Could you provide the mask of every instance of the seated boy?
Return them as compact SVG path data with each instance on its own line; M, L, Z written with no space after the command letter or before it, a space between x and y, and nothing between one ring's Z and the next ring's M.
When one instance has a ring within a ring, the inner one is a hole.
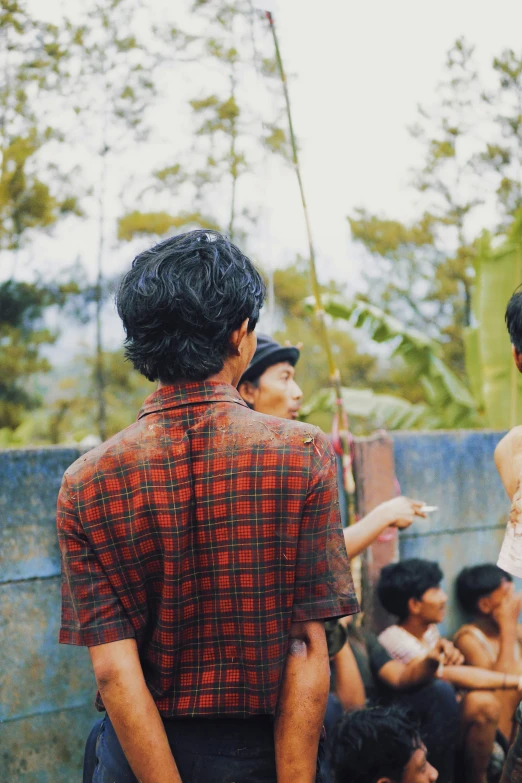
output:
M430 763L440 771L439 783L448 783L453 780L454 761L456 753L459 727L459 710L453 686L437 678L436 674L440 665L442 652L440 643L425 656L405 664L392 658L382 646L375 635L363 629L344 624L341 619L333 632L330 624L327 630L327 639L331 658L333 691L337 700L330 697L325 723L329 737L333 720L346 711L379 705L399 705L414 712L427 746Z
M426 750L415 724L396 708L373 708L346 714L336 726L331 745L331 760L335 783L434 783L438 778L437 770L427 762Z
M471 666L463 666L463 655L447 640L441 640L437 625L444 619L447 597L440 585L443 575L437 563L418 559L410 559L383 567L377 589L378 595L385 609L398 617L398 623L389 627L379 636L379 640L392 657L406 663L425 657L438 643L443 645L443 660L437 676L467 691L460 700L462 779L469 783L487 783L490 764L501 763L502 749L495 741L500 711L500 705L492 690L508 688L515 690L519 687L518 675L505 674Z
M518 620L521 608L522 597L514 592L512 577L494 564L487 563L463 569L456 580L456 594L462 609L472 617L472 622L462 626L454 637L454 643L464 656L467 664L512 674L522 674L522 650ZM499 728L508 739L512 735L514 714L518 703L518 697L515 692L496 692L501 708Z

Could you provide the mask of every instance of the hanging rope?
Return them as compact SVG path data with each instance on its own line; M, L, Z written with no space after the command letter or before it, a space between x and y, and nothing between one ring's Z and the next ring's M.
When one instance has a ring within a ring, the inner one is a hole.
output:
M322 297L317 275L316 258L308 209L300 166L296 139L293 124L289 92L280 49L273 12L265 11L265 15L269 23L274 43L277 64L284 94L292 154L292 160L298 183L305 221L309 250L310 273L314 300L314 311L319 325L321 338L326 353L330 381L335 394L336 410L332 434L335 448L342 460L343 480L344 489L346 494L349 524L356 522L355 499L355 485L353 473L352 446L347 413L342 399L342 384L340 372L336 365L326 322L326 316L322 303Z

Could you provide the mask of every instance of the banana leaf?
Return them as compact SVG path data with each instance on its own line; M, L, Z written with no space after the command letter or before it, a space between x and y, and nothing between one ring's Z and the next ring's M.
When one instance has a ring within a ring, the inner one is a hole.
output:
M369 429L382 428L391 430L404 429L433 428L433 421L430 413L426 406L413 404L406 400L390 395L374 393L371 389L355 389L344 387L342 391L345 408L350 417L365 420ZM334 389L326 388L315 393L301 409L300 417L305 420L315 413L332 413L336 410Z
M476 427L481 425L476 402L469 390L440 358L441 348L440 344L421 332L407 327L394 317L363 300L355 298L352 302L348 302L339 296L324 296L323 305L325 310L330 316L348 321L355 329L364 327L374 341L381 343L390 342L394 344L394 355L401 357L410 369L415 379L421 382L425 396L427 410L425 416L426 426L433 428L447 428ZM307 305L311 307L311 302L307 299Z
M519 217L505 242L497 249L492 248L489 236L485 234L480 242L475 263L476 278L472 300L472 309L476 326L468 331L465 342L467 368L473 385L479 383L488 426L497 429L506 429L522 422L522 377L518 372L512 360L510 342L504 319L506 305L513 292L522 281L522 256L521 221Z

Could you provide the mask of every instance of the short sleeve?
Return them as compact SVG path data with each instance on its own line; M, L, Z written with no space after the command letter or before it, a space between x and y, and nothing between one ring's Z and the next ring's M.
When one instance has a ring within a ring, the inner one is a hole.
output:
M301 523L297 551L294 599L292 619L296 623L311 620L324 620L357 613L359 608L351 575L350 567L340 521L337 475L335 460L331 446L322 432L318 431L309 446L314 449L311 475Z
M368 653L373 674L375 677L384 665L393 660L392 656L388 652L380 642L375 634L367 633L366 638Z
M59 638L60 643L87 646L94 646L136 636L134 630L97 557L90 545L81 525L65 477L58 497L57 514L57 530L61 556L62 586L62 603L61 624Z

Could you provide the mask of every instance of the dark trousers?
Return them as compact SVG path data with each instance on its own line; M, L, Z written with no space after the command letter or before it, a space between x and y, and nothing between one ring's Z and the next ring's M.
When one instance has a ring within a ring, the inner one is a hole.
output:
M242 719L210 719L196 718L164 721L168 739L183 783L277 783L272 722L269 717ZM95 725L87 741L84 765L84 783L138 783L124 755L108 715ZM322 783L319 774L316 783Z

